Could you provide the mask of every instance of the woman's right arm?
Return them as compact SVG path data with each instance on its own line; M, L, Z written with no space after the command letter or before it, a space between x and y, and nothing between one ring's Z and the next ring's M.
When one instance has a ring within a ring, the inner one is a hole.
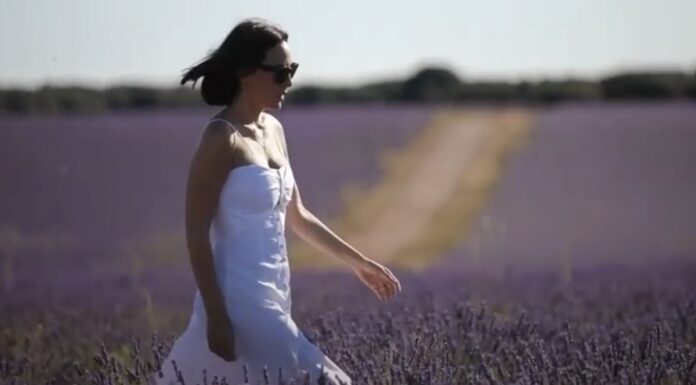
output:
M225 325L229 323L223 292L218 283L209 236L211 224L219 203L220 192L228 174L232 157L231 130L221 123L210 123L201 135L199 143L191 161L186 188L185 215L186 239L191 264L195 279L202 298L208 319L209 330L213 324L218 333L227 334ZM222 356L234 356L225 346L214 346L218 339L222 345L227 338L209 339L211 350Z

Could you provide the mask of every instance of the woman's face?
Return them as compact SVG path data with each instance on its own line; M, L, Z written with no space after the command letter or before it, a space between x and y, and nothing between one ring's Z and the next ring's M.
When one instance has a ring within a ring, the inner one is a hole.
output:
M273 71L268 69L257 68L253 73L241 79L243 86L251 98L265 108L274 109L280 109L282 105L286 91L292 84L291 76L285 76L282 82L278 83L275 75ZM291 67L293 62L287 42L283 41L266 52L266 56L262 65L276 67Z

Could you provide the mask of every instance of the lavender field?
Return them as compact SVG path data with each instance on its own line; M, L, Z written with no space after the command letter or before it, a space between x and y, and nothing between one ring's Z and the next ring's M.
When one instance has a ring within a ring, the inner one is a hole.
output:
M185 266L188 262L183 247L183 206L185 181L188 164L204 124L214 111L206 109L195 111L133 112L93 116L14 118L0 119L0 184L0 250L3 254L3 266L12 286L23 292L57 279L70 286L75 274L81 278L88 270L97 275L139 271L153 264ZM380 178L379 156L382 151L403 146L428 122L433 110L427 107L363 107L337 106L323 109L301 108L276 113L284 125L292 164L305 201L318 216L325 217L341 212L341 187L350 182L366 186L376 183ZM80 264L80 271L75 271L74 264Z
M503 265L519 261L526 265L555 263L569 267L608 262L619 263L628 262L663 263L675 259L693 260L696 255L696 105L685 103L654 104L644 103L568 105L550 110L540 116L530 144L514 158L492 197L488 208L482 213L472 234L450 253L453 260Z
M391 301L380 301L354 277L345 272L293 271L293 315L301 329L360 384L696 384L696 104L658 104L561 105L540 111L531 141L506 161L505 171L473 231L423 274L393 269L404 290ZM143 384L189 319L195 285L183 253L162 256L181 244L170 240L183 229L181 205L186 164L208 111L181 111L87 117L0 119L0 255L3 268L0 313L0 382L11 384ZM288 110L278 114L286 129L291 160L306 204L321 217L341 214L340 187L354 180L367 185L380 183L379 154L408 145L433 115L433 108L411 107L339 107L317 110ZM277 380L278 370L269 370L269 383L291 383Z

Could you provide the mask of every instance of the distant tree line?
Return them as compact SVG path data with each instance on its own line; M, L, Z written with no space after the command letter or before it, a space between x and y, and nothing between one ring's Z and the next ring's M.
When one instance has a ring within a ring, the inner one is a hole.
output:
M288 104L365 103L375 102L388 103L431 103L469 101L512 101L546 103L570 100L657 99L685 98L696 100L696 72L690 74L672 71L619 73L596 80L571 79L509 82L503 81L464 81L447 68L429 67L421 70L407 79L371 83L355 87L302 86L291 90L286 99ZM161 88L122 85L102 89L74 86L64 87L44 86L34 90L18 89L0 89L0 113L17 114L88 113L111 110L185 107L204 106L197 89L189 87Z

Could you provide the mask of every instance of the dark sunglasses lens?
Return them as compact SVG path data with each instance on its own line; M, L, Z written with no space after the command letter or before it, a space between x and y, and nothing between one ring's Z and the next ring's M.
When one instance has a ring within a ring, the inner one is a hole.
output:
M287 70L281 69L280 70L276 71L274 75L274 78L275 82L280 83L282 83L286 81L288 75L286 71Z
M274 80L278 83L282 83L289 79L293 78L296 70L296 66L291 68L284 68L280 69L275 72Z
M273 72L274 77L274 81L278 83L282 83L294 77L298 66L298 64L294 64L289 67L266 67L262 66L263 69Z

